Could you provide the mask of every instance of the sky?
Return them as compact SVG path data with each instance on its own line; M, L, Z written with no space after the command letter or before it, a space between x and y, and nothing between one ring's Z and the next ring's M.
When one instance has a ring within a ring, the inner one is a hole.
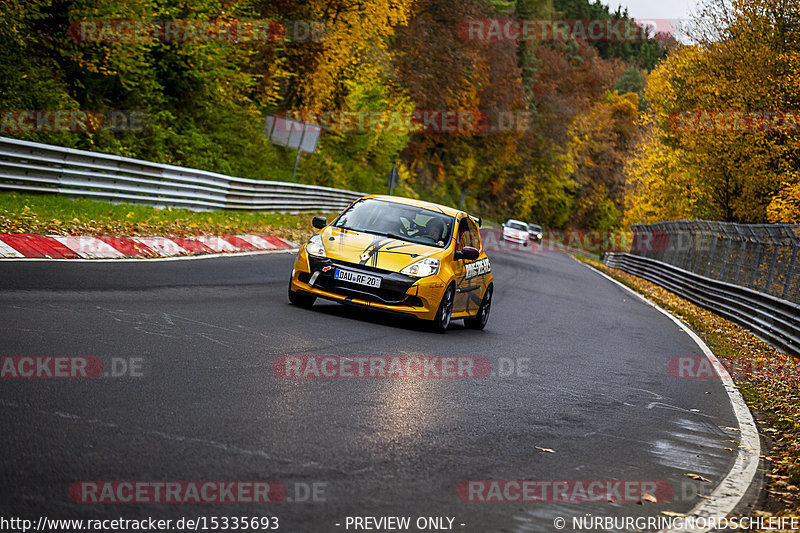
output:
M656 18L671 19L682 19L688 17L691 10L695 10L697 4L697 0L603 0L603 3L609 6L613 12L620 5L628 8L629 16L636 19L652 19Z
M673 22L677 19L685 21L690 15L698 11L699 0L600 0L614 12L618 6L627 7L629 16L638 20L653 20L660 21L666 19L670 21L669 27L674 27L674 37L683 42L689 41L680 29L684 24ZM658 22L656 27L661 28L666 27L662 22Z

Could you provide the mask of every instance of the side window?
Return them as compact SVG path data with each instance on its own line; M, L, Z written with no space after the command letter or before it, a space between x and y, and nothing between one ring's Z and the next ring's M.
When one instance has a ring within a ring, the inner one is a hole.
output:
M472 246L471 241L470 229L468 223L468 219L465 217L459 221L458 227L457 242L456 247L460 250L467 246Z
M477 226L472 219L467 219L468 222L469 232L471 244L468 245L480 250L481 248L481 242L479 230Z

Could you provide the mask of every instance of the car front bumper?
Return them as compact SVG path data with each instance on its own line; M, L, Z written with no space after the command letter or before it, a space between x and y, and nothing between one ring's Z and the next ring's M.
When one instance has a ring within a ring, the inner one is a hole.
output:
M414 278L394 272L383 271L369 267L322 258L309 257L304 247L298 252L291 279L291 290L342 303L410 316L425 320L433 320L446 287L446 283L436 275L423 278ZM336 268L381 277L381 287L377 289L333 279ZM312 285L311 280L317 272Z
M528 242L528 237L526 236L522 237L513 235L508 233L503 233L503 239L506 240L517 243L524 244Z

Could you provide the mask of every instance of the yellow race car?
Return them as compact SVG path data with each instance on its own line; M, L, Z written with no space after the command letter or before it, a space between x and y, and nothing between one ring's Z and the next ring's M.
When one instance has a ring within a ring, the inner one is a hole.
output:
M399 197L371 195L358 199L329 223L322 217L313 218L313 226L320 230L298 251L288 290L290 303L310 309L317 297L359 306L416 317L431 322L434 331L445 332L452 319L463 319L466 326L482 330L487 323L493 294L493 278L489 259L484 252L478 227L480 223L465 212L432 203Z

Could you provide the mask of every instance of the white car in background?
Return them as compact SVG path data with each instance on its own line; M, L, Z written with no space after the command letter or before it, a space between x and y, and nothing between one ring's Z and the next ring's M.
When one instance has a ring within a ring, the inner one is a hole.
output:
M526 223L514 219L510 219L505 223L503 225L503 240L514 242L528 246L529 236L528 228Z
M529 234L530 240L534 240L537 244L541 244L543 237L543 230L541 226L536 224L529 223L527 226Z

